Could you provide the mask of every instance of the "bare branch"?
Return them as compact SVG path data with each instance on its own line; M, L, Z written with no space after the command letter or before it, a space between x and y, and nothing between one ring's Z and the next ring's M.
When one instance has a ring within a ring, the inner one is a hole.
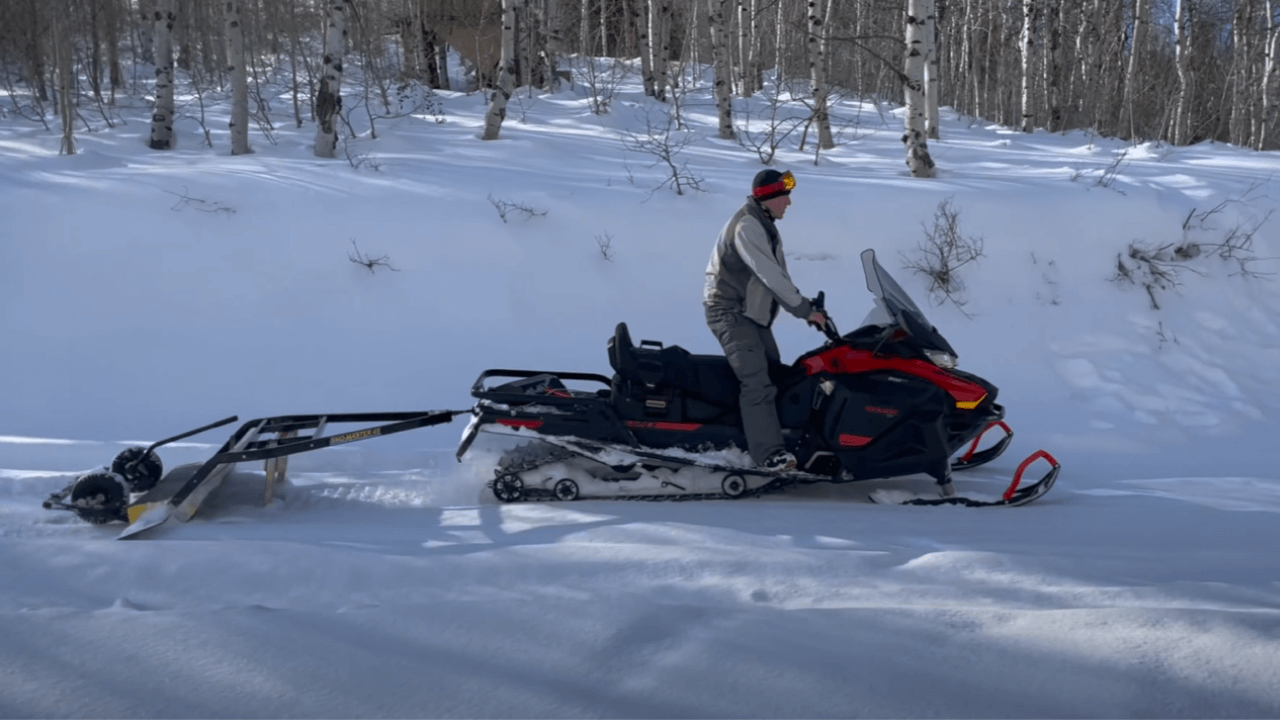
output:
M385 255L375 257L362 253L359 249L353 237L350 242L353 246L354 252L348 254L348 258L350 262L366 267L372 275L378 267L384 267L395 272L400 271L389 263L389 256Z
M204 212L211 213L223 213L228 216L235 214L236 211L232 208L221 204L217 202L210 202L202 199L190 197L187 193L187 189L185 185L182 193L178 193L170 191L162 191L179 198L170 209L179 212L184 209L191 208Z
M538 210L522 203L514 202L503 199L495 199L491 193L488 198L498 212L503 222L507 224L507 217L511 212L516 211L524 213L526 221L536 216L537 217L545 216L548 212L544 210Z
M903 254L904 267L929 277L931 281L929 291L937 305L949 301L968 318L970 314L963 309L967 301L964 297L965 286L958 272L963 267L975 262L983 256L983 239L979 237L966 237L960 232L959 221L960 211L953 206L950 197L940 202L934 214L934 224L932 228L925 227L925 242L918 245L915 259Z

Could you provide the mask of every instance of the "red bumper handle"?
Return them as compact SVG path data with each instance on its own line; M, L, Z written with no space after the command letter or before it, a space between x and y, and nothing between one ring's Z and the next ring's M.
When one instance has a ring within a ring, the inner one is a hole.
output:
M1012 431L1004 421L998 421L988 424L978 436L974 438L966 452L958 461L962 463L966 463L971 460L981 440L990 429L997 426L1001 427L1007 435L1012 435Z
M1044 450L1037 450L1021 462L1014 475L1012 482L1003 495L1003 499L1007 501L1011 499L1019 486L1024 472L1032 463L1039 459L1043 458L1055 468L1060 466L1054 457Z

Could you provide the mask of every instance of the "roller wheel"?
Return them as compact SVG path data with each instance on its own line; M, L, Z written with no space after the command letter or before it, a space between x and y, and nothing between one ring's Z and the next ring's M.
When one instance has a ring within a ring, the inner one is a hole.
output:
M748 489L745 477L739 474L730 474L725 476L722 482L722 491L728 498L738 498L743 496Z
M98 472L84 475L77 480L71 491L70 502L76 515L82 519L93 524L102 524L116 520L127 521L127 487L123 478L114 473Z
M112 472L118 474L127 482L131 492L139 493L147 491L154 487L161 478L163 471L163 467L160 459L154 452L146 453L146 448L140 447L131 447L119 453L113 461L111 467Z
M570 479L566 478L558 481L553 488L556 499L563 501L571 501L576 500L579 496L579 488L577 483Z
M494 481L493 486L493 493L498 500L505 503L509 503L516 502L522 499L523 495L524 485L522 480L518 475L512 474L499 475Z

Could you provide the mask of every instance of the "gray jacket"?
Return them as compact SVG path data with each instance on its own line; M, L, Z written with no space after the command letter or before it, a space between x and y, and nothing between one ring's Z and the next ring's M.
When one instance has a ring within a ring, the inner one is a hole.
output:
M737 311L761 326L770 327L780 306L796 317L807 318L812 311L811 303L797 289L788 274L780 236L773 221L758 202L749 197L745 205L735 213L722 230L706 270L706 284L703 303L710 307L726 307Z

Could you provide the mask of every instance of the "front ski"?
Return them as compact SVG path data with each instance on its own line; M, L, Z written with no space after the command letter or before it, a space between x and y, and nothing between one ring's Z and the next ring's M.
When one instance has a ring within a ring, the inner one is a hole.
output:
M916 497L903 501L899 501L895 504L932 506L943 505L957 505L967 507L1015 507L1029 504L1042 497L1052 489L1061 468L1059 463L1046 451L1038 450L1023 461L1017 469L1012 482L999 499L982 499L958 495L936 498ZM1050 470L1039 480L1027 486L1021 486L1022 476L1028 467L1038 459L1043 459L1051 465ZM872 502L878 502L873 495Z

